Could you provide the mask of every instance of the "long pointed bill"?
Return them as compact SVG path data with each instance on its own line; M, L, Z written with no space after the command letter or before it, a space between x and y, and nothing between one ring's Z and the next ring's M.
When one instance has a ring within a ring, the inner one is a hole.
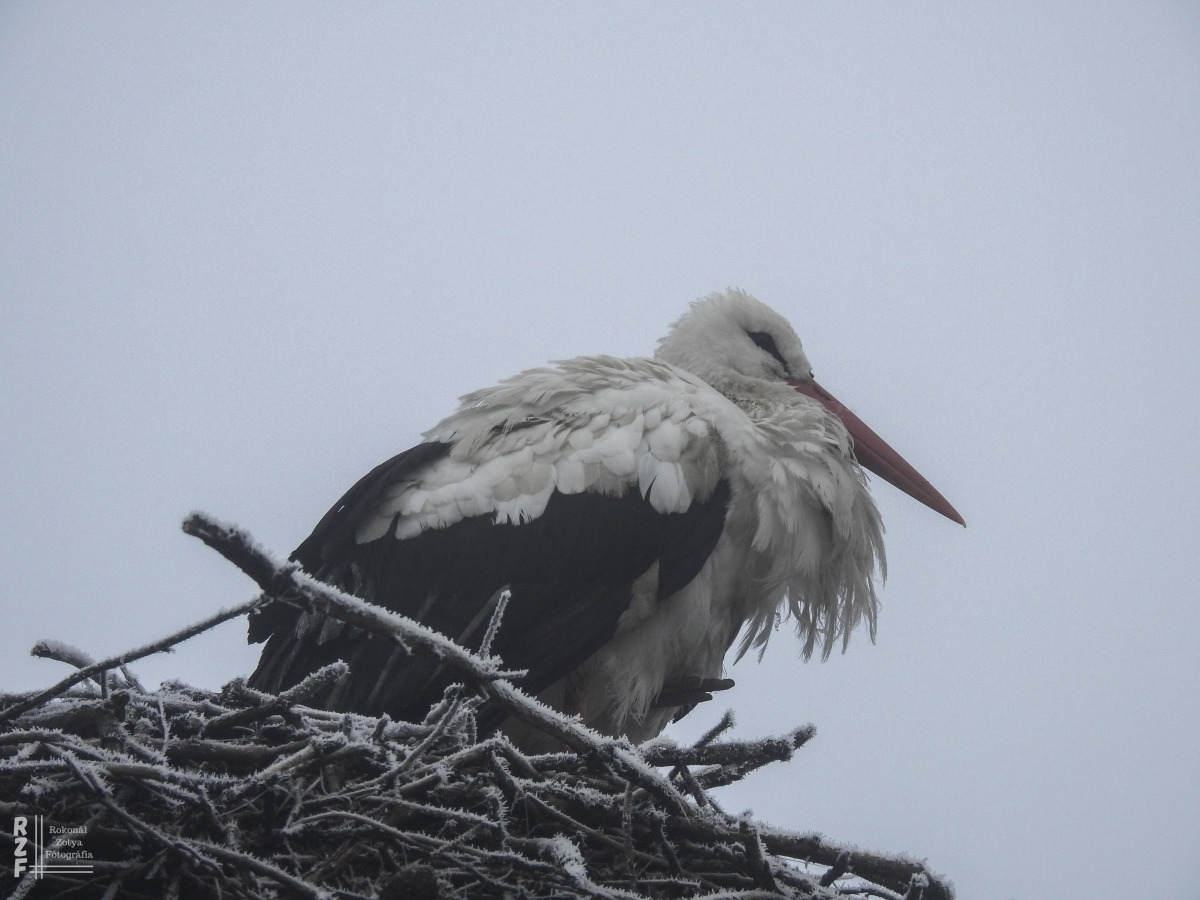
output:
M890 446L852 412L812 379L805 381L789 381L795 390L820 402L840 419L853 439L855 455L862 466L932 509L959 524L965 526L963 518L943 496Z

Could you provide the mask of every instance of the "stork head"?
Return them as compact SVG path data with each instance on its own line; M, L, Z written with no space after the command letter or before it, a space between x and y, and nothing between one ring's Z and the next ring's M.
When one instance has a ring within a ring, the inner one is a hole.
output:
M690 372L713 385L735 373L740 376L790 384L796 391L822 404L844 424L854 442L855 456L862 466L956 523L966 524L954 507L920 474L868 426L813 379L811 367L795 331L782 316L742 290L732 289L696 301L671 327L666 337L660 340L655 356Z
M811 378L811 367L797 335L785 318L752 296L738 289L731 289L693 302L688 311L672 324L667 335L659 341L656 356L711 383L731 372L748 377L774 381L784 381Z

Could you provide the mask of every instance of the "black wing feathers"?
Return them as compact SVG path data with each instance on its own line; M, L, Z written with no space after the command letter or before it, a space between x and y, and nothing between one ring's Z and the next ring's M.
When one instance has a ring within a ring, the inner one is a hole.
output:
M490 515L474 517L400 541L390 534L364 545L353 542L357 523L387 486L447 454L447 444L422 444L376 468L345 494L293 556L311 573L336 586L415 619L473 649L479 648L494 602L504 587L512 596L492 648L508 668L529 670L519 686L536 694L575 669L612 637L619 617L629 606L632 583L658 560L660 600L680 589L699 573L723 530L730 488L722 481L707 501L694 501L685 514L660 514L634 489L619 498L588 493L551 496L545 512L531 523L497 525ZM251 623L251 641L270 637L251 684L277 693L321 666L343 658L352 672L324 701L332 708L420 720L452 679L433 658L408 655L394 643L276 603Z
M357 524L387 486L448 454L451 444L430 442L420 444L391 458L373 469L344 494L322 518L309 536L292 553L290 559L300 563L307 573L355 593L360 593L354 588L327 578L327 569L354 546ZM285 626L294 624L297 615L296 610L276 602L250 615L248 638L249 643L260 643ZM253 678L258 678L266 660L266 653Z
M417 445L377 466L355 484L322 518L308 538L297 547L291 558L299 562L309 573L318 574L327 563L336 561L355 544L355 533L364 513L368 512L384 489L407 475L415 474L419 469L448 455L452 445L440 442L429 442Z

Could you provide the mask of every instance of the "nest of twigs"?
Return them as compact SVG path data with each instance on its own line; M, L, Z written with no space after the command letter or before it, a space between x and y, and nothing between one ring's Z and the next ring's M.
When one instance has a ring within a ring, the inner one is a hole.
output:
M472 654L418 624L345 595L271 559L242 533L194 515L184 525L256 579L263 595L144 648L98 663L62 644L42 643L33 652L77 666L73 674L45 692L0 697L0 816L48 823L37 850L6 829L0 890L13 897L138 897L539 898L734 898L867 896L947 900L954 892L919 862L836 846L818 835L787 833L723 811L708 792L769 763L786 760L815 733L810 725L781 737L745 742L719 739L732 724L731 715L689 748L662 739L637 747L599 735L513 688L498 660ZM167 682L156 693L144 690L125 664L168 647L273 598L328 612L401 642L413 653L435 653L462 677L420 724L308 708L303 704L345 671L338 662L277 697L261 693L237 679L217 694ZM478 736L474 711L483 702L497 703L510 715L558 740L563 752L525 755L502 734ZM15 879L13 861L24 853L28 869Z

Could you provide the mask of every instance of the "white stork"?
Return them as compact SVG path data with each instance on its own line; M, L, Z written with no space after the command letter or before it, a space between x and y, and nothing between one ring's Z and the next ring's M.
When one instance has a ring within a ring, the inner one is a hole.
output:
M825 656L864 619L874 636L878 603L874 580L885 569L881 521L860 464L959 524L962 517L909 464L817 384L799 338L784 318L745 292L731 290L697 301L674 323L652 358L581 357L530 371L464 397L458 410L424 435L425 441L375 468L344 495L292 555L308 572L333 585L416 619L475 650L502 590L511 597L492 649L509 668L529 670L519 685L604 733L643 741L732 681L722 678L726 653L741 633L739 655L765 645L780 611L790 610L807 657L819 646ZM251 618L250 641L268 640L251 684L277 693L326 663L343 658L351 670L322 700L329 708L420 720L451 679L437 663L327 617L276 604Z

